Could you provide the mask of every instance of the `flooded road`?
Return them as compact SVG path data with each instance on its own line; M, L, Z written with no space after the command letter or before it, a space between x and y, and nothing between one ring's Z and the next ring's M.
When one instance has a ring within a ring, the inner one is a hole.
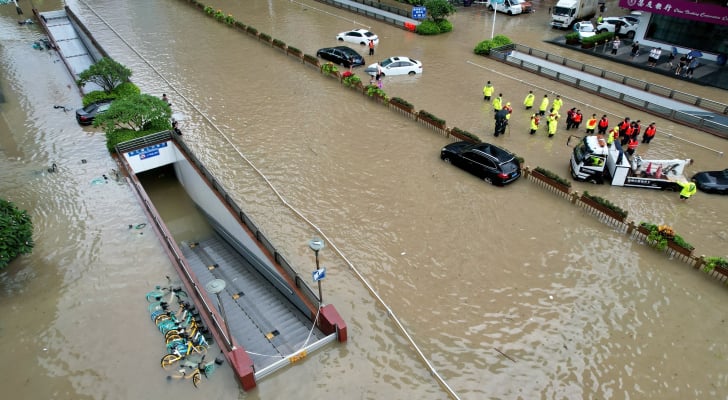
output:
M715 281L626 238L524 179L506 188L494 188L439 161L437 152L448 140L366 99L239 32L217 23L178 0L69 3L111 55L134 71L133 79L147 94L169 94L175 111L186 116L181 125L187 142L292 264L303 273L313 267L313 256L306 243L317 231L286 207L248 162L263 173L285 200L314 223L331 242L320 255L329 272L323 288L326 301L335 305L349 325L350 342L314 354L303 363L266 379L252 393L241 393L226 366L197 392L186 384L168 384L157 364L161 340L145 314L143 295L172 270L152 232L127 228L145 218L126 184L91 182L116 167L104 150L104 136L90 128L79 128L69 113L52 108L58 104L76 107L81 101L58 57L29 47L40 33L15 23L14 10L2 9L3 116L10 133L1 137L0 192L33 215L37 245L33 254L18 260L0 275L2 322L0 338L19 342L10 352L18 364L1 368L13 383L8 394L17 398L199 398L407 398L438 399L446 397L381 307L333 248L334 244L378 292L449 385L464 399L597 398L725 398L727 346L716 333L725 331L725 315L710 305L724 302L725 289ZM334 35L361 22L380 35L377 58L401 54L424 60L423 76L386 79L384 90L488 140L491 118L480 91L488 79L517 106L532 88L539 98L547 91L616 115L635 115L634 111L471 54L475 43L491 33L478 8L461 11L451 19L457 29L447 36L424 38L316 3L273 0L258 2L211 2L239 19L312 55L320 47L335 45ZM679 203L677 194L576 184L576 189L600 194L630 211L630 219L668 223L706 255L726 255L725 198L699 194L688 203ZM514 115L512 132L497 141L535 164L567 176L566 131L553 140L528 136L524 112ZM505 34L526 45L568 52L540 41L559 33L544 28L546 2L536 14L498 19ZM644 152L650 157L696 158L692 171L723 168L724 160L707 151L659 136ZM724 140L658 120L659 127L709 147L727 149ZM161 212L184 220L185 204L172 192ZM686 91L716 98L711 90L691 85ZM56 175L44 172L53 161L61 167Z

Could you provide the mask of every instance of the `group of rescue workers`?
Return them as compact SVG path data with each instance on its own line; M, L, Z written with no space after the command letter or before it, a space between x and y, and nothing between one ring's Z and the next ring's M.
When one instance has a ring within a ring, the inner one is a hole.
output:
M631 120L628 116L609 131L609 120L606 114L598 119L597 114L593 114L585 121L586 133L591 135L596 133L605 137L607 145L611 146L616 141L620 149L620 158L617 162L621 162L622 148L626 147L626 153L632 157L640 143L639 137L642 133L641 143L649 144L656 134L656 123L652 122L642 131L641 120ZM549 138L553 138L556 134L560 117L559 112L563 105L563 100L558 94L551 103L548 94L544 94L539 106L538 111L530 116L530 134L534 135L539 128L542 118L546 118L546 128ZM495 89L489 80L483 88L484 101L491 101L495 117L494 136L504 135L514 109L509 101L504 103L502 92L494 97ZM566 122L566 130L579 129L584 118L580 109L573 107L567 111ZM676 182L682 189L680 196L683 200L689 198L696 190L694 182ZM529 91L523 102L525 110L530 110L534 107L535 97L533 91Z

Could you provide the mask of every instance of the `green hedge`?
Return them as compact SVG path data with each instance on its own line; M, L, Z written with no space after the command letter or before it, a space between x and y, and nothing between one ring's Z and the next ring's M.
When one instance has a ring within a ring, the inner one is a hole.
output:
M435 122L445 125L446 121L424 110L420 110L418 114Z
M85 95L82 100L83 106L85 107L91 104L104 100L112 100L134 94L140 94L141 92L138 86L130 82L125 82L114 88L110 94L103 91L93 91Z
M591 195L588 191L584 191L583 196L590 199L603 206L613 211L618 214L625 219L627 218L628 212L624 210L612 203L608 200L601 197L595 195Z
M5 268L9 263L19 255L31 253L34 245L32 238L33 226L31 219L27 211L18 209L12 202L0 198L0 269Z
M414 105L399 97L394 97L392 98L391 98L390 102L399 104L404 106L405 107L410 109L410 110L414 109Z
M479 43L474 49L474 53L480 55L489 55L491 49L507 45L513 43L510 39L504 35L497 35L491 40L485 40Z
M416 33L422 35L436 35L441 33L441 30L438 24L433 21L429 20L425 20L418 25L415 30Z
M442 20L436 23L440 31L440 33L445 33L453 31L453 27L452 23L447 20Z
M482 141L478 136L469 132L470 131L463 130L457 127L453 127L450 131L459 135L464 136L470 139L475 143L481 143Z
M547 177L558 182L559 183L568 187L571 187L571 181L567 180L556 174L552 172L551 171L541 167L536 167L534 171L538 172Z
M582 39L582 44L593 44L602 43L606 41L610 40L614 37L614 33L612 32L603 32L605 33L600 33L593 36Z

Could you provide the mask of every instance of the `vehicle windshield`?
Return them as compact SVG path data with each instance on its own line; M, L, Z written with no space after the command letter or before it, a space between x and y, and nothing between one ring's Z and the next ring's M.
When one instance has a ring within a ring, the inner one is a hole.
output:
M391 58L389 58L380 62L380 65L383 67L385 67L389 65L393 62Z
M582 141L575 147L573 152L576 162L579 163L583 162L591 153L591 149L587 146L585 142Z
M573 10L573 9L562 7L555 7L554 10L553 14L555 15L564 16L570 16Z
M594 32L595 29L594 29L593 25L581 24L578 29L580 32Z

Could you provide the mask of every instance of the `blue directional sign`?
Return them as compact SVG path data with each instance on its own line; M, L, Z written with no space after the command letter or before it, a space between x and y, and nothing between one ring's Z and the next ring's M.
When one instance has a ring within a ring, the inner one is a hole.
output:
M413 7L412 10L412 18L415 19L421 20L426 18L426 14L427 12L426 7L422 7L420 6L418 7Z
M313 281L316 282L321 280L325 278L326 276L326 269L327 268L323 267L319 269L318 269L312 273Z

